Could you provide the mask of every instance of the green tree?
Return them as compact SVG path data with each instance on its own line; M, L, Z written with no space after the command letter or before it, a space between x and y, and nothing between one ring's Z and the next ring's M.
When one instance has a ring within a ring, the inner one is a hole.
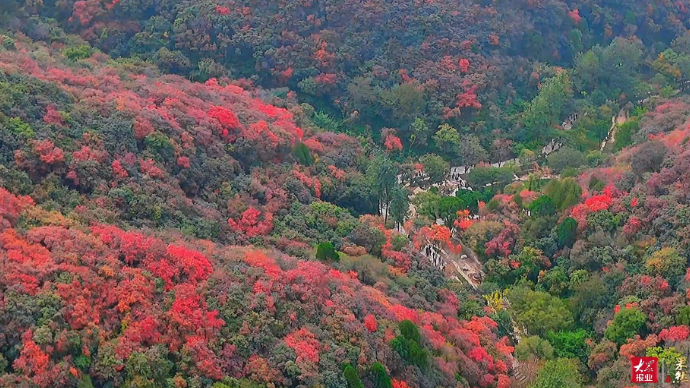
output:
M528 190L533 191L538 191L541 187L541 180L539 175L532 173L531 172L528 176L527 187Z
M171 51L167 47L162 47L154 54L152 60L160 69L167 73L182 74L186 73L191 68L192 64L189 58L186 57L182 52L177 50Z
M0 38L2 38L2 47L7 50L13 51L16 50L16 44L15 40L11 37L6 35L2 35Z
M601 73L603 77L602 81L599 86L603 85L610 91L606 94L611 97L617 97L621 94L625 94L628 99L633 100L643 95L644 89L639 79L640 69L644 64L644 54L640 44L632 39L619 38L613 40L610 45L605 48L601 54L602 64Z
M424 120L420 117L416 117L414 121L410 127L411 132L410 139L410 144L413 146L418 145L424 147L428 146L428 141L430 133L430 129Z
M556 172L559 173L565 169L570 167L574 168L578 168L586 164L586 157L581 151L568 147L564 147L551 154L547 158L547 163L550 168Z
M681 84L689 79L690 79L690 55L683 53L679 53L672 49L668 49L663 52L653 64L654 69L662 73L673 83Z
M560 124L560 119L564 108L566 104L571 98L572 94L571 83L568 73L565 71L561 71L553 77L543 82L538 94L529 104L525 110L522 117L523 130L519 133L518 137L519 141L524 142L532 141L536 139L544 140L549 137L555 124Z
M343 373L346 380L349 388L364 388L364 384L362 382L356 369L349 364L345 364Z
M684 306L679 309L678 315L676 317L676 323L677 325L681 325L690 326L690 306Z
M602 47L596 47L584 53L578 54L575 60L574 73L574 82L577 88L581 90L591 91L598 90L599 74L601 70L600 60L598 51L600 51ZM605 100L607 96L603 95L603 100Z
M170 40L168 37L172 32L173 26L165 17L159 16L153 16L145 22L141 31L134 35L129 45L131 53L143 58L147 59L161 48L169 44Z
M553 347L556 356L562 358L577 358L585 364L589 356L590 350L587 340L590 337L587 331L581 329L574 331L569 331L549 332L547 338Z
M134 383L138 381L147 381L151 383L151 386L164 386L165 382L174 366L172 362L165 357L166 353L165 349L159 344L140 352L132 352L125 363L125 372L127 375L125 386L135 386Z
M476 167L472 169L468 175L467 182L474 189L481 190L487 185L494 186L495 189L501 189L512 182L513 182L514 176L513 168L509 166L505 166L501 167Z
M417 208L417 212L419 215L427 217L432 220L435 220L440 217L440 213L439 206L442 197L434 192L429 191L421 193L413 198L413 202Z
M478 214L478 206L480 201L485 202L485 203L491 200L493 196L493 193L490 189L486 188L482 190L458 190L456 196L462 200L462 208L459 210L467 209L473 214Z
M211 78L220 78L228 75L228 70L220 63L211 58L206 58L198 62L195 70L191 75L190 79L196 82L205 82Z
M434 183L440 183L445 179L449 172L449 164L441 157L435 154L425 154L420 158L420 162L424 168L424 172L428 175L431 182Z
M620 345L625 344L628 338L634 338L635 335L643 333L640 332L644 325L646 320L645 314L636 308L623 308L614 317L613 321L607 328L605 332L605 337L610 340Z
M519 156L519 158L521 165L527 165L535 161L536 160L536 156L535 152L531 151L530 149L524 148L520 151Z
M414 341L419 343L421 340L421 336L416 325L412 321L408 320L404 320L399 323L399 328L402 336L409 340Z
M458 147L460 143L460 136L457 130L448 124L442 124L439 128L437 132L433 136L433 138L437 148L445 154L450 156L454 156Z
M239 379L228 377L222 378L222 382L217 382L212 385L211 388L266 388L266 385L244 378Z
M489 156L485 148L481 145L479 137L475 135L464 134L460 136L457 152L458 158L458 162L463 165L470 166L475 165L480 162L488 160Z
M321 242L317 247L316 258L321 261L339 261L340 258L332 243L328 242Z
M174 149L171 143L169 138L164 134L160 132L154 132L146 137L144 140L147 150L151 152L154 156L154 159L161 162L168 160L172 158L174 154Z
M407 190L400 186L401 185L396 185L392 193L392 196L390 204L390 215L393 219L398 227L405 222L408 216L409 210L409 198Z
M529 388L581 388L582 377L578 371L578 367L574 360L559 358L559 359L547 361L539 370L536 378L529 386Z
M558 243L560 247L572 247L576 239L577 231L577 221L571 217L567 217L558 227L557 231Z
M374 385L375 388L392 388L392 382L391 378L383 365L379 362L375 362L372 366L371 370L373 375Z
M412 322L408 320L404 320L399 323L399 327L401 334L391 341L391 347L404 359L409 363L416 366L425 371L429 365L429 356L427 351L420 345L421 336L416 325Z
M29 124L25 123L19 118L10 118L7 123L7 127L9 131L13 133L19 137L25 139L30 139L34 138L35 133Z
M618 125L618 130L617 130L614 142L614 152L617 152L630 145L633 144L632 135L638 132L639 128L639 119L632 119L622 124Z
M0 376L6 373L6 368L7 368L9 364L6 358L0 353Z
M590 167L595 167L599 166L602 162L604 158L604 154L601 151L597 150L592 150L588 152L586 156L587 164ZM618 140L618 138L620 134L620 132L619 131L616 135L616 143Z
M453 222L457 217L457 212L466 208L461 198L455 197L443 197L438 204L438 213L439 217L443 219L446 226L451 226Z
M542 195L542 196L533 201L529 206L530 211L532 217L544 217L554 215L556 211L556 208L553 200L550 196L546 195Z
M525 328L529 334L534 335L544 336L550 331L556 331L568 329L573 323L573 319L572 314L563 300L548 293L539 291L534 291L529 288L524 286L509 289L507 296L511 306L511 311L514 318L517 323Z
M646 261L646 269L651 274L658 274L673 282L677 281L685 274L687 266L687 260L684 256L680 255L676 249L672 247L665 247L653 253Z
M468 175L467 182L473 189L477 189L484 188L485 186L493 184L494 178L494 167L482 167L474 167Z
M73 60L85 59L90 57L93 53L93 49L88 45L81 45L75 46L68 47L64 49L63 53L68 59Z
M543 339L537 336L530 336L522 339L515 347L514 356L519 361L525 361L534 358L542 360L551 360L554 356L554 350L549 341Z
M405 338L401 335L394 338L391 342L391 348L395 351L407 362L412 365L415 365L421 369L426 370L429 364L429 356L426 350L423 349L419 343Z
M593 325L600 310L606 308L611 305L613 291L606 282L604 277L597 273L580 282L574 282L573 277L576 273L571 274L571 284L572 296L569 301L571 310L578 319L578 321L590 326Z
M297 162L305 166L310 166L314 163L314 159L310 151L306 145L301 142L297 142L293 150L293 154Z
M643 53L639 44L630 39L616 38L608 47L594 46L587 52L576 56L574 70L574 78L577 89L591 94L593 102L601 104L608 98L617 99L623 94L632 101L643 94L644 90L639 79L640 67L644 62Z
M378 153L371 161L367 170L367 177L371 186L379 201L379 209L385 208L384 221L387 222L390 206L392 199L394 190L397 185L397 169L394 163L383 153Z
M560 172L561 177L566 178L571 178L576 177L580 174L579 173L578 169L573 167L566 167Z
M339 132L341 129L341 122L331 117L331 116L324 112L319 111L314 113L312 117L312 122L320 128L332 132Z
M520 193L515 193L512 197L512 201L517 205L518 209L523 209L524 203L524 202Z
M554 202L556 209L563 210L580 202L582 192L582 188L576 180L572 178L566 178L561 180L556 180L550 181L544 189L544 193L548 195Z
M418 82L406 83L396 85L390 89L384 90L380 93L380 100L387 111L386 114L391 121L398 126L406 126L423 111L426 105L426 101L424 97L424 89L420 87Z
M560 296L569 288L569 279L563 266L556 266L543 273L537 273L536 275L538 282L539 290L546 291L555 296Z
M504 167L495 168L493 186L500 190L504 190L504 187L512 183L515 178L513 167L509 166L502 166Z

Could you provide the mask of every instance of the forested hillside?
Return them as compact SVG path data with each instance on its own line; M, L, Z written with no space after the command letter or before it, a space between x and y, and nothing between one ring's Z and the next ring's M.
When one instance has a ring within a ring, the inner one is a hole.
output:
M315 387L380 388L630 387L630 356L658 356L671 365L690 350L689 194L690 82L690 2L539 1L274 1L98 0L2 1L0 12L0 387L154 388Z
M332 386L359 385L438 386L473 384L508 386L512 348L493 320L484 315L477 297L472 297L462 285L446 283L441 272L422 260L411 261L409 239L384 228L382 219L352 214L377 211L377 196L369 189L377 173L396 166L381 153L369 161L359 141L346 135L321 131L293 99L212 79L203 84L160 73L156 68L139 61L113 61L101 53L87 57L69 48L59 50L21 38L4 38L0 56L3 124L0 174L2 267L2 385L7 387L210 386ZM327 264L298 259L313 259L315 255ZM350 253L341 259L334 249ZM319 197L352 209L321 201ZM459 299L476 301L461 305Z
M583 149L604 138L609 116L598 108L633 103L678 81L688 80L688 1L627 2L534 0L526 1L314 1L282 2L276 1L96 0L33 2L10 0L5 22L20 29L31 38L66 43L57 27L73 32L112 57L136 57L156 63L162 70L202 82L215 77L245 78L266 88L288 87L323 114L345 122L351 132L365 134L369 126L375 139L391 134L380 130L389 127L404 144L412 143L414 155L432 151L470 165L484 159L476 143L498 158L493 142L498 139L512 139L518 151L550 138L553 127L575 112L590 118L567 135ZM433 137L441 123L448 123L459 131L459 136ZM555 66L569 69L568 74L548 81L558 70ZM322 124L334 131L339 125L327 121Z

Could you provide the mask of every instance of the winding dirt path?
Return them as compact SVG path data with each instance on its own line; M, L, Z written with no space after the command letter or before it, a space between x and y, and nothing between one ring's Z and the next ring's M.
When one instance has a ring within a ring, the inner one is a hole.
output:
M628 114L627 110L623 109L617 115L612 117L612 124L607 136L601 144L600 151L604 152L603 151L607 144L615 143L615 136L620 125L626 123L628 119Z

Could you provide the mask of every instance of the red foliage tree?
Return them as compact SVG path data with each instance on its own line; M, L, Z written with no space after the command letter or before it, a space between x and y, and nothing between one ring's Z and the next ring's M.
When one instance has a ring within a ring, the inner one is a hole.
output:
M191 354L197 368L201 375L208 377L215 380L219 380L224 377L220 364L221 364L219 359L209 348L206 339L196 336L190 336L187 339L182 352Z
M452 241L452 232L448 227L436 224L434 224L429 227L427 226L420 229L413 238L416 248L419 249L427 243L429 243L442 248L447 248L454 252L460 252L463 247L459 244L455 245Z
M378 328L378 324L376 319L372 314L368 314L364 319L364 324L368 331L371 332L376 332Z
M588 207L591 212L595 212L605 210L607 210L612 203L612 198L605 194L597 195L589 198L585 201L585 205Z
M186 169L190 168L190 160L188 157L184 156L180 156L177 160L177 165L181 167Z
M49 165L55 165L64 162L64 154L61 148L55 146L53 142L47 139L40 141L34 141L33 145L33 149L38 155L41 161Z
M235 113L227 108L219 106L212 106L207 112L210 117L214 118L225 128L234 130L243 128L241 124ZM227 136L227 132L224 132L224 136Z
M228 225L234 230L242 233L249 238L262 235L265 235L273 229L273 215L270 213L263 213L255 208L254 207L250 207L242 213L241 218L238 220L228 219Z
M476 221L470 218L470 214L469 210L461 210L457 212L457 217L458 217L454 222L454 226L458 228L460 230L466 230L472 225L476 222Z
M214 329L219 329L224 325L224 321L218 318L218 311L207 311L207 305L196 292L195 287L187 284L175 285L175 299L168 314L171 321L178 330L168 334L171 343L176 343L175 333L182 334L188 334L203 335L209 339L213 338Z
M33 333L28 329L22 336L23 347L20 354L19 358L14 361L13 366L16 369L22 371L26 376L30 378L33 383L40 387L47 387L54 382L54 377L50 361L50 356L39 347L33 340Z
M207 258L200 253L181 246L168 245L165 258L155 261L147 260L147 266L153 273L164 281L168 289L172 288L174 284L183 281L189 282L195 284L201 281L206 280L213 271L213 269Z
M280 267L276 265L275 261L266 256L265 254L259 251L253 251L247 253L244 257L244 261L249 265L253 267L257 267L262 268L265 270L267 276L275 280L283 276L283 272Z
M341 181L346 178L345 177L345 171L342 170L333 165L329 165L331 166L328 166L329 171L333 177L340 181Z
M631 216L626 224L623 228L623 232L627 235L632 235L636 233L642 229L642 224L641 220L637 217L635 216Z
M314 191L314 195L319 199L321 195L321 181L316 177L311 177L295 168L293 171L293 175L301 181L304 185L313 189Z
M392 305L389 309L393 314L398 321L409 320L413 322L419 322L419 315L417 311L401 305L397 304L396 305Z
M478 100L477 92L478 86L476 85L468 85L463 93L457 96L457 107L462 108L470 107L476 109L482 109L482 104Z
M215 9L217 14L225 16L230 14L230 8L218 5L217 5Z
M103 8L101 6L101 2L97 0L81 0L74 3L73 8L72 15L69 20L72 21L77 21L83 26L89 25L91 21L98 16L103 12Z
M505 375L499 375L498 378L498 380L496 388L509 388L511 385L511 381L509 377Z
M402 151L403 146L401 141L400 138L394 135L388 135L385 139L384 145L388 151Z
M501 257L506 257L511 254L514 246L520 233L520 227L506 220L505 224L505 228L494 238L485 244L485 254L489 256L495 255Z
M641 356L645 355L646 349L651 348L657 345L658 339L656 335L650 335L643 340L637 334L634 339L628 339L626 344L621 346L619 352L620 356L625 357Z
M459 64L460 69L463 73L467 73L469 69L470 63L466 58L462 58L464 59L460 59Z
M24 197L20 196L20 197L15 196L0 186L0 233L5 229L10 228L17 221L19 214L23 209L34 205L33 201L29 196Z
M49 105L46 109L46 113L43 118L43 121L48 124L58 125L60 126L64 125L64 119L56 109L51 105Z
M404 381L393 378L392 381L392 387L395 388L410 388L410 386Z
M684 325L678 326L673 326L667 329L663 329L659 334L659 339L668 342L677 342L686 340L690 334L690 328Z
M578 25L582 20L582 18L579 14L579 10L577 9L575 9L568 12L568 16L571 18L575 25Z
M308 362L319 363L319 353L320 345L314 334L304 327L296 331L287 335L284 340L287 345L295 350L297 357L297 362L310 361Z
M136 139L141 140L145 139L148 135L154 132L154 128L150 121L138 117L135 121L133 126L134 130L134 134Z
M165 174L164 170L156 166L154 161L151 159L139 159L139 165L142 172L152 178L164 178Z

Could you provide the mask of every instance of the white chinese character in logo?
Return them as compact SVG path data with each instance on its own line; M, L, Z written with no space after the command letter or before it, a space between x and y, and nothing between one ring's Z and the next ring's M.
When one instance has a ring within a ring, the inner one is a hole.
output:
M684 382L688 382L688 378L687 378L685 370L686 368L686 358L684 357L679 357L675 368L676 372L675 373L675 382L678 383Z
M645 363L644 360L640 360L640 362L638 365L634 367L635 371L635 373L645 372L648 371L652 363L653 362Z

